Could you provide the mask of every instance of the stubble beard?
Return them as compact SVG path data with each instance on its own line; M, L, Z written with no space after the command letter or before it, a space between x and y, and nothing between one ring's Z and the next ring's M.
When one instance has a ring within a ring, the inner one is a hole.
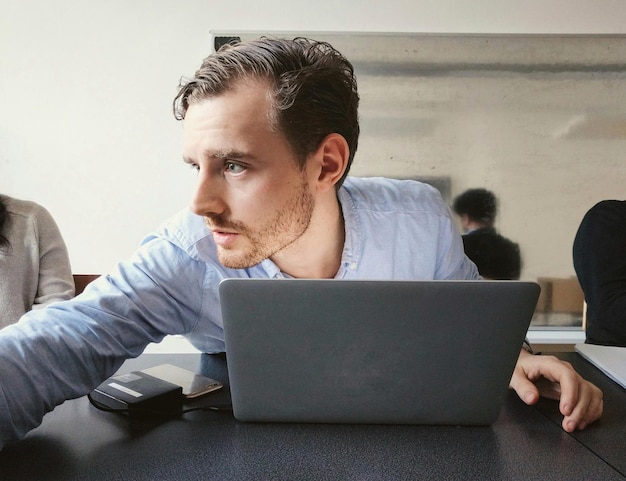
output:
M240 269L248 268L258 264L294 243L305 233L311 223L314 207L314 199L308 189L308 185L303 181L298 189L284 206L259 228L253 229L241 222L222 219L216 216L206 221L210 228L221 227L235 230L240 236L248 241L245 249L229 249L217 245L217 254L219 262L227 268Z

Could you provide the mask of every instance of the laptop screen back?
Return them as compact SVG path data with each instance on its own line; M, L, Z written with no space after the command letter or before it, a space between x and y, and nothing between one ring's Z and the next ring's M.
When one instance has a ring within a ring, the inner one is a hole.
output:
M228 279L219 284L234 415L244 421L483 425L495 422L507 391L509 381L536 304L539 288L535 283L508 281L391 281Z

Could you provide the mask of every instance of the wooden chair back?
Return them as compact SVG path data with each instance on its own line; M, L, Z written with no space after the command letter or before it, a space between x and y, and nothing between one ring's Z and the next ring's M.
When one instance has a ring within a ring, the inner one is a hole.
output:
M94 280L101 276L98 274L75 274L73 275L75 287L75 295L77 296L82 293L86 286Z

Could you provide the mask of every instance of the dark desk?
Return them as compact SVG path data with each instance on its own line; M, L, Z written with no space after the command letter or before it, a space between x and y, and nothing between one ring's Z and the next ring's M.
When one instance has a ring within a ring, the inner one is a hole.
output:
M499 419L492 427L452 427L284 424L249 424L237 422L229 412L192 412L165 422L131 422L123 415L100 412L91 406L86 398L66 402L47 415L42 425L17 444L6 447L0 454L0 477L1 481L22 480L239 480L372 480L459 479L624 480L626 472L626 392L574 354L566 355L585 376L599 385L605 392L605 414L602 421L572 436L562 431L556 402L546 401L535 407L527 407L511 392ZM128 371L168 362L199 371L199 354L163 355L152 354L125 363L123 370Z

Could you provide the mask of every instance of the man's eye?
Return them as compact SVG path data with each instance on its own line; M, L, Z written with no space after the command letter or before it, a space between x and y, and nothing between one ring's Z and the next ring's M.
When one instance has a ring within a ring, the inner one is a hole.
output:
M227 162L225 166L228 173L237 174L241 173L246 169L242 165L230 162Z

